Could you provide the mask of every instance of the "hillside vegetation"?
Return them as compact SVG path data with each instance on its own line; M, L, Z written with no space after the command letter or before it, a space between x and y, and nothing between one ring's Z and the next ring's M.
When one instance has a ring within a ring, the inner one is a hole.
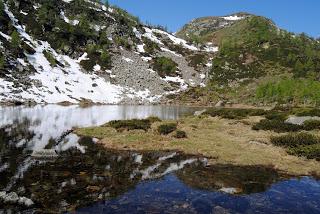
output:
M209 73L209 83L206 89L200 89L200 91L212 91L221 99L231 100L237 102L262 103L271 103L276 102L298 104L304 104L319 105L319 94L318 96L320 81L320 45L319 41L304 34L297 35L278 28L272 21L266 18L258 16L248 16L237 21L226 27L221 28L202 34L201 39L204 42L210 42L219 44L219 52L213 56L212 68ZM208 96L212 97L212 93Z

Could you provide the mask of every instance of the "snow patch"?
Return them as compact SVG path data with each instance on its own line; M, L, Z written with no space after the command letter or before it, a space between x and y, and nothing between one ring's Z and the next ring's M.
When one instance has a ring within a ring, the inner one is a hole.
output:
M231 21L235 21L243 19L245 17L240 17L236 15L234 16L230 16L222 17L226 20Z

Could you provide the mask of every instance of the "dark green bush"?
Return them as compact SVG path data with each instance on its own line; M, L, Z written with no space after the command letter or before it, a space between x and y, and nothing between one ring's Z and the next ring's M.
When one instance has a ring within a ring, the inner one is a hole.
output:
M179 139L183 138L187 138L187 136L186 132L181 130L177 130L174 136L174 137Z
M51 66L55 66L57 63L56 59L54 57L50 52L46 51L43 52L43 53L46 58L49 62Z
M293 148L289 148L288 153L293 155L307 157L305 158L311 159L315 159L319 161L320 161L320 145L319 143L317 144L306 146L300 146Z
M299 133L297 134L289 134L281 136L275 137L271 137L271 143L277 146L279 146L287 148L294 148L300 146L306 146L318 144L320 143L320 141L319 137L316 136L311 134L305 133Z
M314 135L305 133L300 133L298 134L290 134L278 137L273 137L272 136L271 141L274 145L279 146L286 148L287 148L288 153L293 155L307 157L305 158L320 160L320 138Z
M265 112L267 111L260 109L240 109L222 108L210 108L204 113L213 117L219 116L223 118L230 119L241 119L245 118L249 116L261 116L267 113Z
M320 129L320 121L318 120L309 120L305 121L303 125L304 129L305 130L309 131L311 130Z
M283 121L287 119L288 115L287 113L281 112L277 112L272 111L268 112L265 116L266 119L271 120L281 120Z
M157 43L154 42L149 39L145 38L143 38L143 41L145 45L144 48L145 52L149 54L153 54L157 51L161 49L160 48Z
M170 134L171 133L177 129L177 124L175 123L166 123L168 124L163 124L158 127L158 130L159 134L166 135Z
M301 126L293 124L286 123L282 120L272 120L264 119L266 120L262 120L258 123L256 124L251 128L254 130L265 130L274 131L279 133L284 132L296 132L303 129L303 126Z
M191 66L195 68L198 68L198 66L206 64L207 58L206 60L206 56L203 54L197 54L193 55L188 58L189 62L189 66Z
M118 131L125 130L134 130L139 129L147 131L147 130L151 128L151 123L149 120L145 119L140 120L138 119L134 119L130 120L118 120L110 121L108 124L109 126L118 130Z
M319 116L320 118L320 109L319 109L313 108L315 109L308 109L296 110L296 116Z
M163 78L167 76L177 76L177 72L176 71L178 70L177 66L178 66L176 62L175 63L172 59L165 57L158 57L154 59L153 64L153 68L159 75L159 76Z

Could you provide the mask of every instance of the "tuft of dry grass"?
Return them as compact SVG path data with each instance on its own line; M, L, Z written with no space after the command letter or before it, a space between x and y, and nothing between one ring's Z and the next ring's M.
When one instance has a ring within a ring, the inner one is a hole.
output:
M175 121L166 121L154 123L148 132L135 130L118 133L113 129L108 127L84 128L75 130L77 134L99 138L101 143L107 148L122 150L176 150L181 151L187 154L206 156L211 164L229 164L245 166L261 165L268 166L272 166L276 169L294 175L310 175L315 173L320 175L320 164L316 161L290 155L286 152L284 148L276 147L270 143L270 137L280 135L270 131L258 131L252 130L251 125L260 118L258 117L251 117L244 120L231 120L214 117L188 117ZM177 122L179 130L185 131L189 137L180 139L175 138L173 133L169 135L160 135L157 130L158 126L169 122Z

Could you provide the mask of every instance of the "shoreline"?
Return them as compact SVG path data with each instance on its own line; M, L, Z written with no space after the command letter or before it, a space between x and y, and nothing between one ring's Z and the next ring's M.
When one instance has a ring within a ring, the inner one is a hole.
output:
M98 143L102 145L107 149L114 149L122 151L177 151L185 153L187 155L194 155L207 158L210 165L221 164L229 164L237 166L251 166L258 165L270 167L270 166L279 171L290 175L299 176L320 176L320 165L318 161L295 156L289 155L285 149L271 144L269 139L273 136L280 136L282 135L271 131L256 131L251 129L252 124L262 119L261 117L250 117L246 119L238 120L223 119L216 117L193 117L184 117L175 121L167 121L157 122L152 125L151 129L147 131L135 130L118 132L114 129L105 125L98 127L81 128L75 129L75 133L81 136L95 137L99 139ZM157 126L166 123L178 123L178 129L187 132L187 138L179 139L175 138L173 134L165 135L161 135L157 133Z

